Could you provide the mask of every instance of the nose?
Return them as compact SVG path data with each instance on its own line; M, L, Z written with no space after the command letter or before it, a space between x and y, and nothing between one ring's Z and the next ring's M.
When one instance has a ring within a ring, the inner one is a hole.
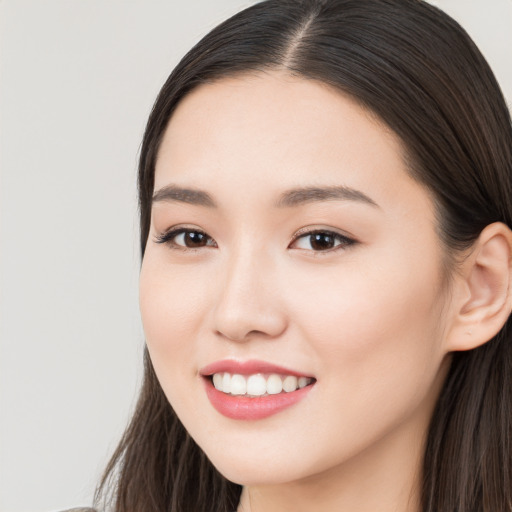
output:
M241 251L226 262L226 270L221 273L218 286L219 292L214 312L214 323L216 334L233 341L244 342L256 338L272 339L277 337L285 331L287 326L287 318L281 299L282 295L276 270L269 257L261 254L248 251Z

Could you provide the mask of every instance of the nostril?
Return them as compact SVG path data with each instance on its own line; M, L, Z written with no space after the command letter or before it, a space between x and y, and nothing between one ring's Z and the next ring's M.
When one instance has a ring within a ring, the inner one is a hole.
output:
M285 310L279 302L278 294L270 292L270 286L256 285L247 282L247 286L227 282L223 292L216 302L213 311L213 327L216 335L233 342L246 342L256 338L274 338L283 333L287 325Z
M235 333L231 332L217 330L217 335L231 341L239 343L244 343L252 340L258 338L268 338L273 336L263 331L259 330L252 330L248 332Z

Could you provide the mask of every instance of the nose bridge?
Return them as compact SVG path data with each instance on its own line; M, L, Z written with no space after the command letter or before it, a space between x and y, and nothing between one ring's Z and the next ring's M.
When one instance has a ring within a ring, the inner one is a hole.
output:
M276 285L276 263L269 252L263 244L257 244L250 240L244 239L236 246L226 258L223 271L220 277L218 298L215 310L215 328L217 332L232 340L239 341L244 341L255 335L267 337L274 337L280 334L286 327L284 312L279 303L279 291Z

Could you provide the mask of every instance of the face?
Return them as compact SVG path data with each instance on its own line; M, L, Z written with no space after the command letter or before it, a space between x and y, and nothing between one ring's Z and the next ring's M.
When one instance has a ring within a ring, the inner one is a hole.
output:
M389 130L351 100L327 86L275 72L226 79L197 88L180 103L164 135L157 161L151 227L140 277L140 305L148 349L161 386L185 427L219 470L230 480L243 484L291 482L345 469L356 462L389 452L401 457L420 444L442 381L447 302L443 272L443 251L436 233L433 205L426 190L408 175L399 141Z

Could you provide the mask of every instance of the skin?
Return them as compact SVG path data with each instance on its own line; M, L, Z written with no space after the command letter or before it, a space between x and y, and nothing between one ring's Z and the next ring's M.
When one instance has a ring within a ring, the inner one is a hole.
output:
M380 512L418 511L418 483L426 430L449 365L447 334L455 313L444 270L444 250L437 235L433 205L428 191L409 176L400 142L390 130L347 97L321 83L295 78L276 71L226 79L194 89L178 106L165 133L156 165L155 192L172 185L206 191L219 206L214 208L168 200L154 201L151 226L140 278L140 306L148 348L162 388L186 428L223 476L244 486L239 510L255 512L265 510ZM253 421L232 420L219 414L207 400L200 368L222 359L258 359L287 367L318 379L304 400L267 419ZM274 203L284 191L299 187L340 185L362 192L376 204L350 199L309 202L289 207L276 207ZM174 226L207 233L208 245L192 249L183 246L183 236L161 244L155 240ZM355 241L324 251L316 250L303 229L336 232Z

